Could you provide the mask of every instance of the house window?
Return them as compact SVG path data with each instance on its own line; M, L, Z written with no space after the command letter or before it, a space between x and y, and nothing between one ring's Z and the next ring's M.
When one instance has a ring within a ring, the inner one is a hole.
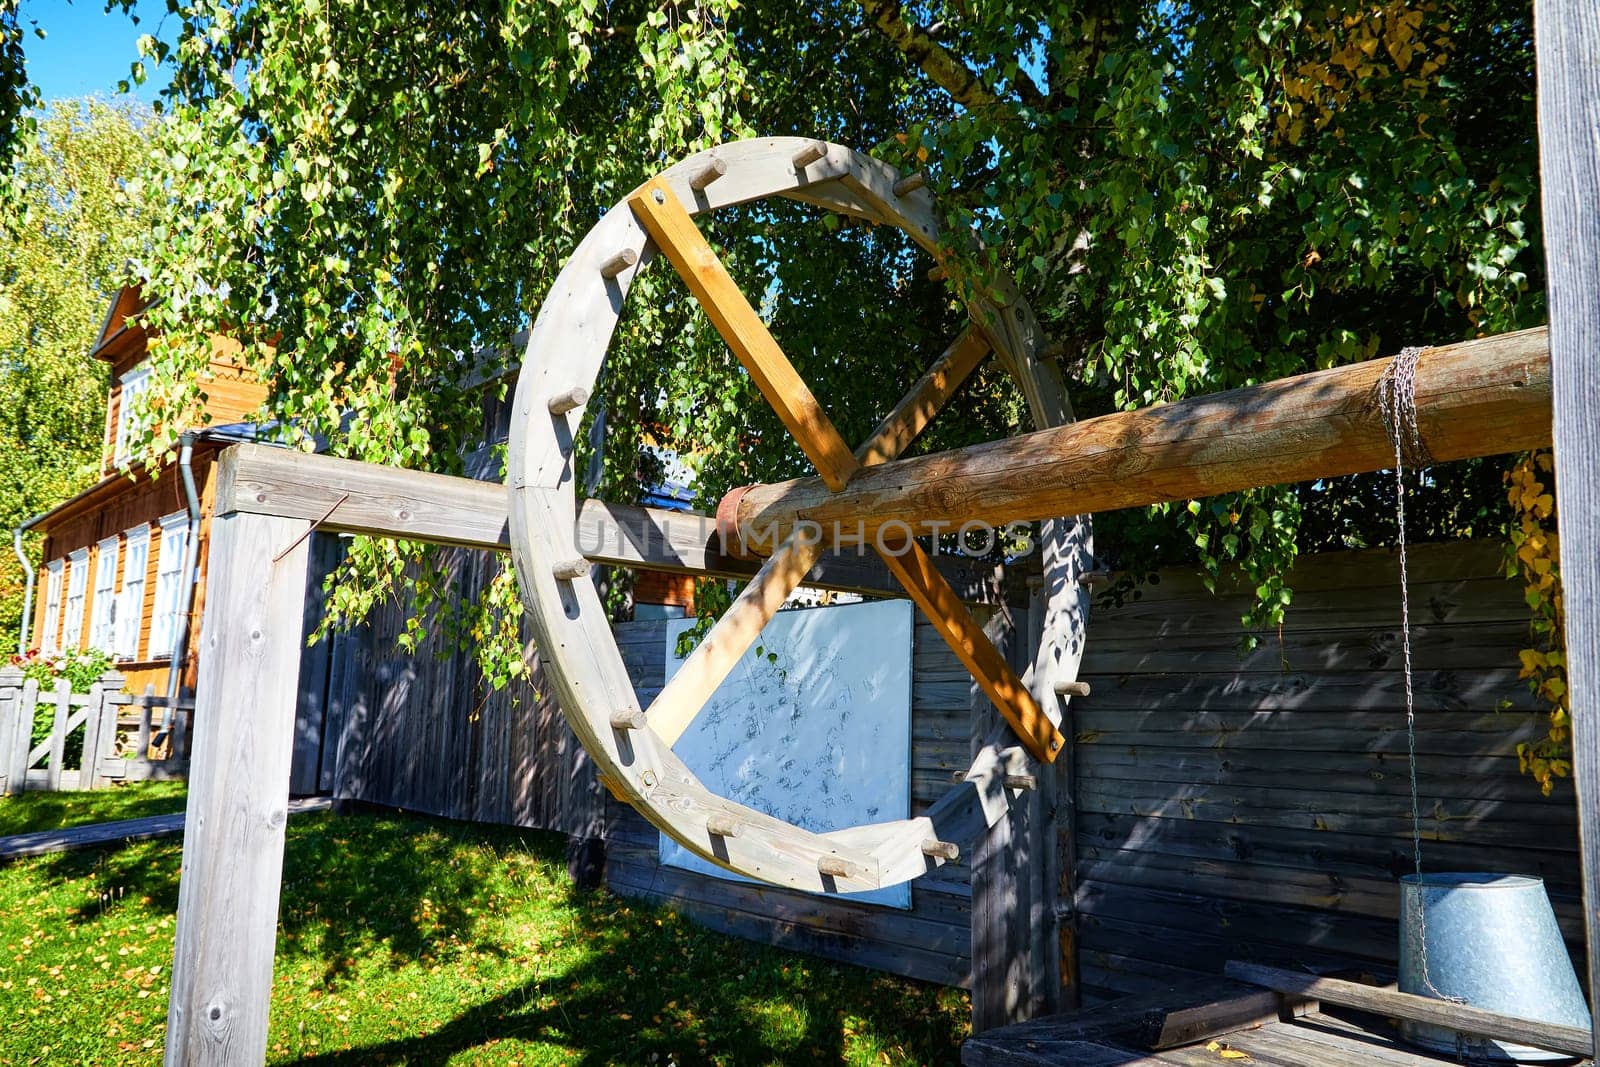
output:
M68 554L67 592L64 603L64 614L62 632L62 650L75 651L80 647L83 629L88 581L88 548L81 548Z
M115 588L119 550L119 538L114 536L98 542L94 574L94 580L89 643L92 648L106 650L112 649L116 615Z
M126 541L122 586L117 598L114 651L118 660L138 660L149 547L149 525L142 525L125 531Z
M135 401L149 386L151 382L149 366L141 366L129 371L121 379L119 410L114 451L114 462L120 464L124 461L138 426L134 418Z
M58 646L58 634L61 610L61 600L65 560L56 558L47 565L47 577L43 632L40 641L40 647L45 651L54 651Z
M158 552L157 585L148 656L153 659L170 656L173 652L181 622L183 583L188 549L189 529L187 512L179 512L163 517L160 521L161 534Z

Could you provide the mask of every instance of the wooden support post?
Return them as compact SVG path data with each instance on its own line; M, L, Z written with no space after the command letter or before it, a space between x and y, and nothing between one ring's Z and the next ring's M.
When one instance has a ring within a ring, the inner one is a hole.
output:
M1010 805L1008 812L975 841L971 855L972 887L970 925L972 961L971 992L973 1034L1031 1018L1032 984L1026 930L1034 896L1028 865L1037 856L1029 846L1037 831L1036 791ZM1003 720L978 683L972 684L972 750L975 758L986 748L1010 746L1014 742ZM983 627L993 647L1009 655L1013 651L1019 619L1025 619L1028 612L1000 610Z
M7 666L0 669L0 771L4 776L4 785L0 793L15 794L23 792L23 783L16 770L14 759L20 749L25 775L26 760L31 731L22 730L24 678L19 668Z
M67 721L71 706L71 684L66 678L60 678L53 693L54 711L48 754L47 773L48 789L53 792L61 789Z
M1600 935L1600 154L1596 148L1596 130L1600 128L1600 11L1591 0L1535 0L1535 18L1539 142L1550 325L1549 330L1558 522L1561 541L1561 578L1564 586L1567 682L1572 718L1575 792L1577 798L1587 937L1588 984L1597 1046L1600 1035Z
M99 739L94 768L98 784L105 785L107 780L104 771L104 760L116 757L117 729L119 711L126 696L124 690L126 679L121 673L108 671L102 678L107 680L100 707L96 712L100 720L98 735Z
M101 713L107 694L105 680L110 677L121 677L108 671L91 686L89 703L85 707L84 733L81 748L78 785L79 790L92 790L96 788L99 772Z
M201 637L201 652L165 1056L168 1067L220 1064L254 1065L264 1062L284 843L303 602L309 554L308 521L235 513L214 520L208 561L208 596Z
M156 693L153 683L146 685L144 692L145 701L138 706L139 724L137 730L135 746L136 758L141 761L149 761L149 746L152 734L153 701Z

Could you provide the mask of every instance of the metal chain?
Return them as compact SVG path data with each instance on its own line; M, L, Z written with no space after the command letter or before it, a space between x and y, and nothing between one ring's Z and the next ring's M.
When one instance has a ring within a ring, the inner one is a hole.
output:
M1432 462L1421 436L1416 417L1415 393L1417 361L1425 348L1409 346L1390 362L1377 384L1377 405L1387 427L1395 456L1395 476L1401 597L1401 634L1414 871L1420 881L1415 901L1422 983L1437 998L1460 1003L1462 998L1445 994L1432 983L1428 965L1425 911L1423 904L1421 838L1410 620L1404 472L1408 461L1419 468Z

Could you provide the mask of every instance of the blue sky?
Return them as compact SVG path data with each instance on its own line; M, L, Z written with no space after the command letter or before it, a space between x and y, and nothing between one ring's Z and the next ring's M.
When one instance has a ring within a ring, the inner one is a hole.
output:
M29 75L47 100L96 94L112 96L119 80L128 78L130 65L137 57L135 41L145 32L172 39L177 17L167 15L165 0L139 0L134 9L138 24L119 10L106 14L103 0L23 0L20 11L25 22L36 23L47 35L42 41L30 33L24 45ZM132 94L147 103L155 99L160 87L153 77ZM162 21L168 22L163 34Z

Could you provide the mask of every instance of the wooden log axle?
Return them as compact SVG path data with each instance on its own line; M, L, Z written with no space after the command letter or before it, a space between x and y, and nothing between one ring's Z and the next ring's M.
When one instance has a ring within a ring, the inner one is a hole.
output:
M891 462L857 473L841 491L831 492L817 477L749 487L724 514L726 544L767 550L802 518L820 525L825 536L870 541L886 528L901 540L908 526L918 535L956 532L964 522L1001 524L1198 498L1254 487L1374 471L1393 465L1393 449L1373 400L1374 387L1391 361L1385 358L1126 413L1119 413L960 449ZM1430 349L1417 364L1416 406L1423 443L1438 462L1546 447L1551 441L1551 380L1547 329L1541 328Z

